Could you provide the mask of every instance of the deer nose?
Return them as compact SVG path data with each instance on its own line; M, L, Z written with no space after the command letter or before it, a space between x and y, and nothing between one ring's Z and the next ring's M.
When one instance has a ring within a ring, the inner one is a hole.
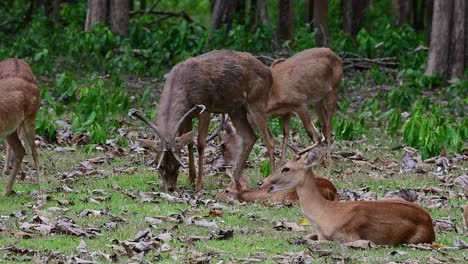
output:
M263 185L263 180L262 182L261 180L257 182L257 186L260 187Z

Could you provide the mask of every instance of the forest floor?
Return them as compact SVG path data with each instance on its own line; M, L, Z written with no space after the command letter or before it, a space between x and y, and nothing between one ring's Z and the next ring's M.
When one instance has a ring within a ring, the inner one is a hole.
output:
M331 180L339 191L341 200L373 200L407 194L430 213L436 230L436 243L432 245L409 245L394 247L379 247L367 243L347 245L309 239L310 227L303 224L303 215L299 207L288 204L256 203L226 203L215 199L216 194L223 191L230 180L217 168L216 161L219 154L216 142L211 142L205 153L208 160L205 170L205 191L196 193L188 182L185 171L179 175L179 191L171 193L162 193L158 186L159 181L156 170L150 165L155 159L154 154L140 148L134 143L136 137L147 136L148 130L135 121L126 123L122 128L130 142L129 147L119 148L112 141L93 152L85 152L83 148L40 143L41 179L39 192L35 182L34 173L28 172L25 181L18 180L14 187L16 194L10 197L0 197L0 262L7 263L33 262L37 263L60 262L85 263L119 262L136 263L153 263L157 261L166 263L321 263L460 263L468 261L468 230L463 228L462 206L468 202L461 186L468 182L466 156L450 158L449 166L421 161L414 157L416 166L408 168L403 158L404 150L401 142L391 139L376 129L368 136L352 141L335 141L333 148L333 167L317 169L319 174ZM260 165L265 158L264 149L259 140L252 153L245 174L253 188L261 178ZM0 189L4 189L7 177L0 177ZM297 143L303 146L308 138L300 138ZM3 157L0 164L3 168Z

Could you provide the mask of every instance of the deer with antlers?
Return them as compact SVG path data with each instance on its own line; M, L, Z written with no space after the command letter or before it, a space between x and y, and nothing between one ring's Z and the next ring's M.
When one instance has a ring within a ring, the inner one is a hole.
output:
M0 79L5 79L14 77L22 79L36 86L37 86L37 81L32 72L31 68L27 62L21 59L13 58L10 58L0 61ZM14 162L14 158L12 154L10 146L4 138L3 143L5 155L5 161L3 171L4 175L8 174L11 166L13 166ZM23 140L27 145L29 141L25 137L26 133L23 131L22 127L19 127L17 132L20 138L23 138ZM31 156L34 154L29 152L34 146L27 149L29 155L34 161L37 175L39 175L37 160L37 153L35 158ZM32 91L31 95L34 96L34 91ZM33 137L35 139L35 131Z
M233 174L237 189L241 190L239 179L249 154L256 140L255 134L247 119L247 114L254 117L269 151L270 162L274 168L274 142L268 130L266 108L272 80L270 69L248 53L224 50L218 50L188 59L176 65L168 75L159 103L156 123L151 122L136 110L131 110L128 114L142 120L152 128L159 140L155 141L146 140L142 142L157 152L159 156L158 167L165 190L173 190L176 186L178 170L182 162L180 156L180 150L183 146L188 145L189 155L189 181L195 184L197 190L203 189L203 156L211 113L227 113L232 121L242 139L241 154L236 158ZM198 175L196 178L193 153L192 130L192 119L195 115L199 118L197 150L199 154L198 165Z
M386 199L375 201L348 201L340 202L327 200L320 194L315 174L312 167L320 163L326 154L327 148L319 145L314 147L307 153L287 163L279 169L280 173L270 180L271 187L268 191L272 193L291 188L296 188L301 208L303 212L316 229L319 239L333 240L339 242L349 242L359 240L369 240L377 244L386 245L432 243L435 239L435 234L430 215L422 208L416 204L399 199Z

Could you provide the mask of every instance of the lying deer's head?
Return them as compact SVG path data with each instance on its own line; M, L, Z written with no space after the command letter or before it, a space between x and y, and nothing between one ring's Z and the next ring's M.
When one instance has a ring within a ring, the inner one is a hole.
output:
M295 158L289 161L274 173L264 180L262 187L270 186L268 192L271 193L287 189L294 188L303 184L305 179L308 175L306 172L316 165L320 164L325 157L327 150L326 146L316 144L306 153L302 153Z
M157 167L162 179L162 189L172 191L176 188L179 168L183 163L180 157L180 152L182 148L192 142L193 142L193 131L188 132L180 136L176 136L180 127L187 117L189 117L197 108L201 108L203 113L205 106L197 105L185 114L176 124L173 132L169 135L165 135L161 133L159 128L152 122L142 115L140 112L135 109L131 109L128 114L132 118L136 117L144 122L153 129L154 132L158 139L154 140L142 139L138 141L157 153L158 159Z

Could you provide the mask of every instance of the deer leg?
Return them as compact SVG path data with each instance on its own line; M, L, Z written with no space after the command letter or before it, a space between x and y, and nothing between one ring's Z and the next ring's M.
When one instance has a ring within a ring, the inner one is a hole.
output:
M188 149L189 163L189 174L188 176L190 184L194 186L195 184L196 173L195 166L194 155L193 144L192 142L187 145ZM183 127L182 134L187 132L192 131L193 126L192 125L192 120L187 120L184 125Z
M311 117L308 109L306 105L304 105L300 107L295 111L300 119L308 135L313 142L318 142L317 134L319 134L318 130L315 126L311 119Z
M231 120L238 133L242 139L242 150L240 155L236 159L234 163L234 169L233 176L236 186L238 192L242 191L242 185L240 181L245 164L256 140L255 132L253 130L247 119L247 114L245 110L241 110L230 114Z
M208 130L211 116L209 112L205 112L199 115L198 141L197 144L198 155L199 153L198 162L198 175L196 185L196 190L198 191L203 189L203 176L204 152L206 144L206 140L208 135Z
M264 109L261 109L261 107L251 106L250 110L249 108L249 113L254 120L260 131L263 138L269 154L269 159L271 167L271 171L275 171L275 158L274 154L275 148L275 143L271 133L268 128L267 122L267 118L265 114Z
M329 110L325 104L323 100L318 103L314 105L314 107L319 117L321 123L322 129L322 134L325 136L327 144L327 152L326 157L324 160L324 165L326 166L331 165L331 156L330 152L331 140L331 130L332 114L329 114Z
M289 113L281 117L282 124L283 128L283 139L282 146L281 157L279 166L281 166L285 163L287 152L287 145L289 137L290 128L290 124L291 114Z
M10 162L11 150L9 145L6 140L7 139L3 139L3 145L5 156L3 172L4 175L6 175L9 173L10 167Z
M34 162L34 166L36 171L37 183L39 190L40 188L39 180L40 178L39 164L37 150L35 143L35 124L34 120L26 120L23 125L23 132L25 144L30 148L31 155Z
M325 132L327 140L327 155L328 165L332 165L331 164L332 161L331 156L332 132L333 116L336 109L336 100L337 95L335 94L331 94L330 96L326 98L325 107L325 113L326 115L325 120L326 118Z
M7 196L11 194L12 192L13 186L16 176L18 172L23 158L25 154L25 150L21 143L16 130L14 132L6 137L6 141L10 146L13 151L13 154L15 158L12 174L11 174L4 193Z

